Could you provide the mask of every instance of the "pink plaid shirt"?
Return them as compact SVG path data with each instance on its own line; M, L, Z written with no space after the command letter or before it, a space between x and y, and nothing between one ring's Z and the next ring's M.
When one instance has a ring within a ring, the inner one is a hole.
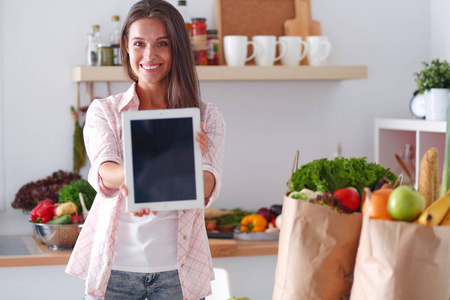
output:
M99 100L95 100L90 106L87 114L84 134L86 149L92 165L87 179L97 192L95 200L75 246L66 269L69 274L80 277L86 280L86 294L98 299L104 298L107 285L110 275L114 253L115 240L120 203L124 198L117 190L107 189L103 184L98 172L100 165L108 160L123 165L122 133L121 112L129 110L138 110L139 103L134 83L127 92ZM204 210L200 209L178 211L178 254L177 263L184 299L191 300L199 299L211 294L211 288L210 281L214 278L211 255L205 227ZM224 154L224 145L225 125L221 113L215 105L202 102L201 113L201 118L204 123L204 131L208 138L207 152L203 159L203 169L212 173L215 178L215 186L212 194L209 198L208 206L217 199L221 186L222 165Z

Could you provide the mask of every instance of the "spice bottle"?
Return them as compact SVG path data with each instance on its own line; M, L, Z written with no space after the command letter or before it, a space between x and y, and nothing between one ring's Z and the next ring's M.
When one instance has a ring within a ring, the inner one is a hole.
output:
M193 52L196 65L208 65L207 54L207 33L206 18L192 18L191 35L191 40L193 48Z
M110 40L111 46L113 53L113 65L121 65L120 52L121 33L120 22L119 24L120 18L118 15L114 15L113 17L112 15L112 30L110 36Z
M192 20L191 14L187 5L187 1L185 0L179 0L178 2L177 9L183 17L189 36L191 35L191 18Z
M210 29L212 30L207 30L207 55L208 65L218 65L219 63L218 56L218 52L219 42L216 29Z
M100 39L100 26L98 25L92 25L92 30L91 32L87 34L88 38L87 57L87 65L90 66L98 66L99 61L98 58L98 46Z

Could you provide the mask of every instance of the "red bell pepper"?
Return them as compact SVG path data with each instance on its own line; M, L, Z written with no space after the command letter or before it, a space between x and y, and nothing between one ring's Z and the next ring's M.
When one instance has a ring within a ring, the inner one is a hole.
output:
M46 223L51 220L53 219L54 201L50 199L46 199L44 200L39 202L37 206L30 211L30 219L34 222L42 223Z

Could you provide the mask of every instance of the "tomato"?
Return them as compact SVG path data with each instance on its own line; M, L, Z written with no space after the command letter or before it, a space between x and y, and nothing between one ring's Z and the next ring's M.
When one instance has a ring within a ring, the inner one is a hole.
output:
M352 210L355 211L359 208L360 204L360 198L358 192L352 188L344 188L337 190L332 194L340 201L343 206Z

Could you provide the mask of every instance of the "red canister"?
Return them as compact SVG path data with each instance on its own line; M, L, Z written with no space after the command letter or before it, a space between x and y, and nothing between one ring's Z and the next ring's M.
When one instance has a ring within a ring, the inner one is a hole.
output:
M193 52L196 65L208 65L207 52L207 33L206 18L192 18L191 33Z

